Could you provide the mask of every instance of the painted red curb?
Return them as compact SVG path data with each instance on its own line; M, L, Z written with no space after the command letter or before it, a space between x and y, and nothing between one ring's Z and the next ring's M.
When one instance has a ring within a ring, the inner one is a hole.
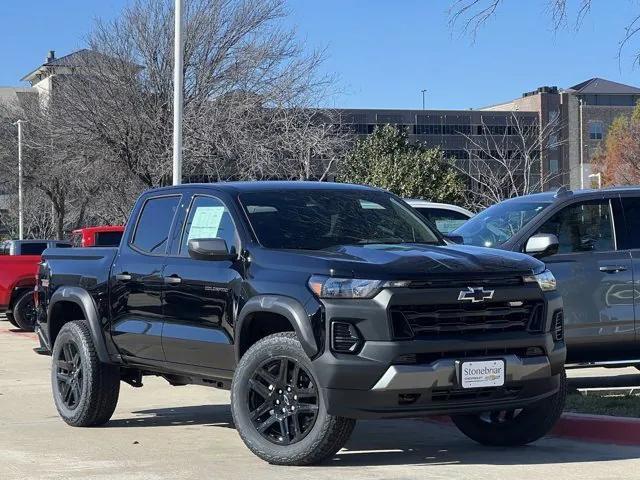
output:
M609 416L565 413L561 418L552 431L552 435L560 437L576 439L593 442L606 443L621 445L640 445L640 418L632 418Z
M640 445L640 418L633 418L597 415L564 413L550 434L552 436L590 442L606 443L620 445ZM454 425L449 417L429 417L424 420L431 422L446 425Z

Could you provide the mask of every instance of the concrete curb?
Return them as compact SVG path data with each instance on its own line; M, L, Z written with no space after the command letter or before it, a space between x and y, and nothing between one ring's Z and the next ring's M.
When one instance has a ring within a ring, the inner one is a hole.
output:
M640 445L640 418L635 418L569 413L565 413L557 423L550 435L556 437L583 441L621 445ZM449 417L431 417L424 419L429 422L454 426Z

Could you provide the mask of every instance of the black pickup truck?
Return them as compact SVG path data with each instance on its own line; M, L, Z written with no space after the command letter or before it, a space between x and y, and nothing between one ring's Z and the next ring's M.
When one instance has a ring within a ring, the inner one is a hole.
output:
M160 375L173 385L196 384L231 389L231 408L236 428L247 446L260 457L275 464L298 465L315 463L334 455L347 441L357 419L447 414L470 438L487 445L521 445L538 439L551 429L563 409L566 389L562 302L553 277L540 261L522 254L465 246L447 246L438 232L399 198L382 190L361 186L305 182L249 182L220 184L193 184L147 191L137 200L119 248L49 249L44 254L36 289L39 314L37 330L43 349L53 355L52 382L55 405L64 421L73 426L95 426L108 422L117 404L120 381L141 387L144 375Z

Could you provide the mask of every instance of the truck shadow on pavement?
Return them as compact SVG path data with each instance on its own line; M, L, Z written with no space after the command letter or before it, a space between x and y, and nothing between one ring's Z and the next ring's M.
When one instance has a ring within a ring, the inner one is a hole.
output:
M113 419L104 426L108 428L139 427L177 426L184 425L202 425L219 427L234 428L232 417L229 405L201 405L197 406L189 406L170 408L162 408L137 411L131 412L136 416L132 418L118 419Z
M469 439L452 426L432 423L423 419L364 421L359 423L345 449L331 460L330 464L345 466L401 465L444 465L448 464L475 465L535 465L608 461L627 459L637 459L640 455L640 448L622 447L571 441L557 438L546 438L528 446L510 448L482 446Z
M640 448L577 442L554 438L546 438L530 446L513 448L492 448L479 445L468 439L453 427L429 422L421 419L360 421L345 448L322 466L338 467L400 465L506 465L531 465L609 461L640 458ZM106 428L200 425L210 427L234 428L229 405L218 404L141 410L132 412L135 417L114 419L107 424Z

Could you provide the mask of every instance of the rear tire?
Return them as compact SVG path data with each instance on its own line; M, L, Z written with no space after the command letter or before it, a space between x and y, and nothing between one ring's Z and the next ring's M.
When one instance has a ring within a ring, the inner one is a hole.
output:
M270 463L280 465L308 465L318 463L332 456L342 448L349 438L355 425L355 420L329 415L316 379L313 375L311 363L293 332L286 332L271 335L259 341L250 348L240 360L234 376L231 392L231 405L234 422L238 432L246 445L255 455Z
M487 412L482 414L466 415L455 415L451 417L454 423L462 433L481 444L491 446L519 446L531 443L541 438L551 431L563 412L567 391L567 383L565 371L561 374L559 391L551 397L519 410L504 412Z
M34 331L37 314L37 309L36 309L32 291L27 291L18 299L13 308L13 317L16 326L22 330L31 332Z
M117 405L120 385L120 372L117 366L101 363L98 358L92 337L87 323L83 321L72 321L64 325L56 338L52 354L52 365L51 376L54 401L59 414L67 424L79 427L99 426L109 421Z

